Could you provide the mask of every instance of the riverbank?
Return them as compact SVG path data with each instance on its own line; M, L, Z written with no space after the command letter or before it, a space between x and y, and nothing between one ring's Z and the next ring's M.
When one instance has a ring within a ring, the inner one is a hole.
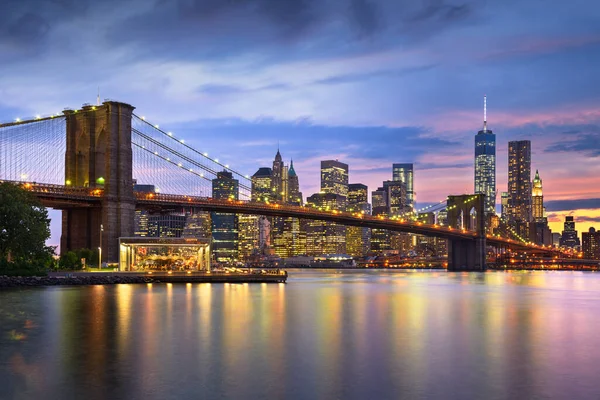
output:
M268 271L265 273L261 272L245 273L215 273L193 272L153 272L149 273L123 272L50 272L48 276L40 277L0 276L0 289L5 288L25 287L54 286L99 285L126 284L155 283L286 283L288 275L286 271L273 272Z

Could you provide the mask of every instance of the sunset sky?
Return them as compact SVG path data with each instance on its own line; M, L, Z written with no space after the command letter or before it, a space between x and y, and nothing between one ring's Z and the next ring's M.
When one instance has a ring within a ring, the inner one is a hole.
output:
M350 164L350 182L366 183L372 191L391 175L392 162L414 162L418 205L438 201L450 194L473 192L473 137L483 124L483 94L488 95L488 126L497 136L497 179L499 192L506 190L508 140L532 140L532 171L539 169L553 231L561 230L564 214L575 214L579 232L600 222L600 5L592 0L551 1L533 0L427 0L240 0L116 1L89 2L73 0L4 0L0 17L0 121L50 114L96 100L98 86L103 97L130 103L151 121L177 133L190 144L251 175L261 166L270 166L279 145L286 163L292 158L305 197L319 190L319 160L334 158ZM53 222L53 241L58 242L57 218Z

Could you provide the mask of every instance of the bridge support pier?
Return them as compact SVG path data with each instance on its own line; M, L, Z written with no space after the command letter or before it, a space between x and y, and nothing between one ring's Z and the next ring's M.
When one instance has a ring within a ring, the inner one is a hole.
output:
M103 195L100 208L76 208L63 210L61 252L85 248L96 249L102 244L102 262L116 263L119 259L119 237L132 237L134 232L135 200L133 190L132 167L131 120L134 107L128 104L111 101L107 101L100 106L85 106L80 110L65 110L67 137L65 159L65 185L73 187L101 188Z
M458 239L448 240L448 271L486 271L486 245L485 236L468 240Z

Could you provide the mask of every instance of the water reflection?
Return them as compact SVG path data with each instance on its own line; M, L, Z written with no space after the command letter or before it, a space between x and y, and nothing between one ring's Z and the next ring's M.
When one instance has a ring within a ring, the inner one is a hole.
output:
M595 397L596 371L600 358L595 339L600 327L600 275L577 272L496 272L481 274L426 272L309 272L292 273L289 285L245 284L158 284L49 288L0 292L0 398L162 398L342 398L346 399L418 397L457 398L558 398Z

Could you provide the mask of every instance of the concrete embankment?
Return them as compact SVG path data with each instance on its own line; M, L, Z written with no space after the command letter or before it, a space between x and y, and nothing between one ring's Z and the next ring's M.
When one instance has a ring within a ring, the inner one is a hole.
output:
M102 272L94 273L79 272L75 273L52 273L44 277L28 277L0 276L0 288L47 286L70 285L102 285L148 283L285 283L288 275L284 270L277 273L270 272L264 273L208 273L164 272L142 273L119 272L109 273Z

